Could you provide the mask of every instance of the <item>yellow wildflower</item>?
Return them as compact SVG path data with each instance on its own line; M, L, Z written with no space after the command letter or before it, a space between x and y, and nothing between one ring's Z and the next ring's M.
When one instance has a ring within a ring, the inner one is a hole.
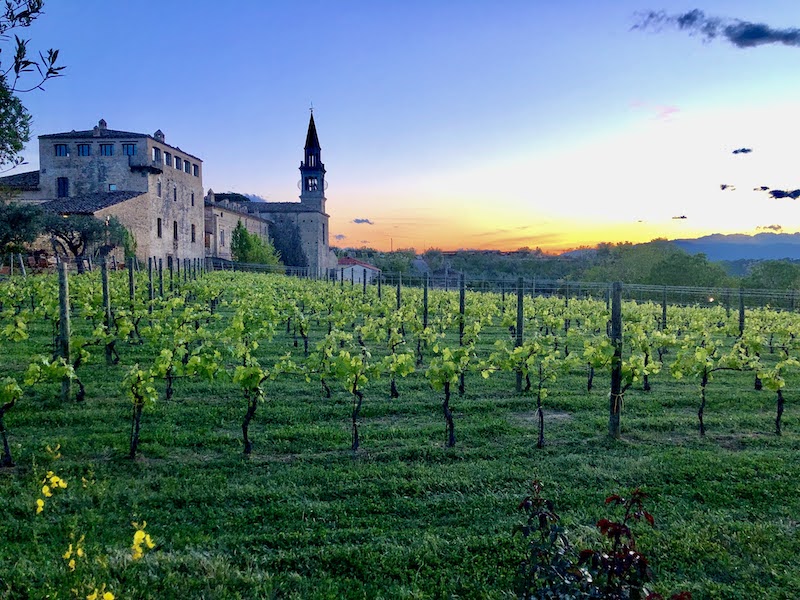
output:
M36 504L37 508L36 509L36 514L38 514L42 512L44 507L44 501L41 499L37 499Z
M43 496L47 497L51 497L52 493L51 489L48 485L44 485L42 488L42 492Z
M113 593L109 591L106 591L106 586L107 585L103 584L100 589L95 588L93 592L86 597L86 600L115 600L115 597Z
M74 549L71 542L67 550L63 555L62 558L68 561L68 566L70 571L74 571L76 567L76 562L75 557L83 557L85 554L82 545L86 536L82 536L77 542Z
M134 534L132 548L132 560L138 560L143 557L144 553L143 545L150 549L154 549L155 545L150 536L144 530L147 524L145 520L140 527L138 523L131 523L136 529Z

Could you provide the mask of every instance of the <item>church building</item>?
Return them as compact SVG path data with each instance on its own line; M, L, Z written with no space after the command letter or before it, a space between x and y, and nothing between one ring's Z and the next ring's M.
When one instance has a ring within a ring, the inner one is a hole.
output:
M325 180L326 170L321 158L321 148L312 111L308 127L304 149L304 158L300 164L300 202L245 202L248 211L279 226L286 221L298 226L302 247L308 261L309 275L313 277L324 277L329 270L336 267L336 260L329 248L329 216L326 212L326 202L325 191L327 184ZM213 208L214 200L232 199L239 194L209 194L208 198Z

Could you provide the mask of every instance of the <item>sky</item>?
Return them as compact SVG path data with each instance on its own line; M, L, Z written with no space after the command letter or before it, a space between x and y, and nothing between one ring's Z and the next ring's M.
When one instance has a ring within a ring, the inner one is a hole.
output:
M312 105L326 171L331 244L346 247L440 249L477 248L509 250L538 247L552 252L605 242L690 238L715 233L800 232L800 200L769 194L800 188L800 77L800 4L795 0L714 0L690 2L636 0L404 1L165 1L45 0L45 14L29 28L18 31L33 51L59 48L65 75L21 97L33 116L32 139L25 152L26 170L39 167L36 135L91 128L103 117L110 128L151 134L161 128L168 143L204 159L204 188L254 194L272 201L297 201L299 170Z

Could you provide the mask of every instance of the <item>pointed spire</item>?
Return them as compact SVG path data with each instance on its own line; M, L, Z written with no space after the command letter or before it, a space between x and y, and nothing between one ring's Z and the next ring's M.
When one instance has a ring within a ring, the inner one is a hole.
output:
M321 148L318 138L315 124L313 115L312 111L310 118L306 142L305 145L305 149L311 149L309 148L317 149Z

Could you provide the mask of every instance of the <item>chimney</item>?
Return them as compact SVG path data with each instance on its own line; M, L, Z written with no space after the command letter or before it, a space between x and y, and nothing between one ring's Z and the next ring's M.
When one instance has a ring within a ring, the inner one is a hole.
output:
M106 130L107 128L107 124L105 120L101 118L98 124L100 130Z
M163 132L159 129L154 133L154 138L158 141L162 143L165 143L165 137Z

